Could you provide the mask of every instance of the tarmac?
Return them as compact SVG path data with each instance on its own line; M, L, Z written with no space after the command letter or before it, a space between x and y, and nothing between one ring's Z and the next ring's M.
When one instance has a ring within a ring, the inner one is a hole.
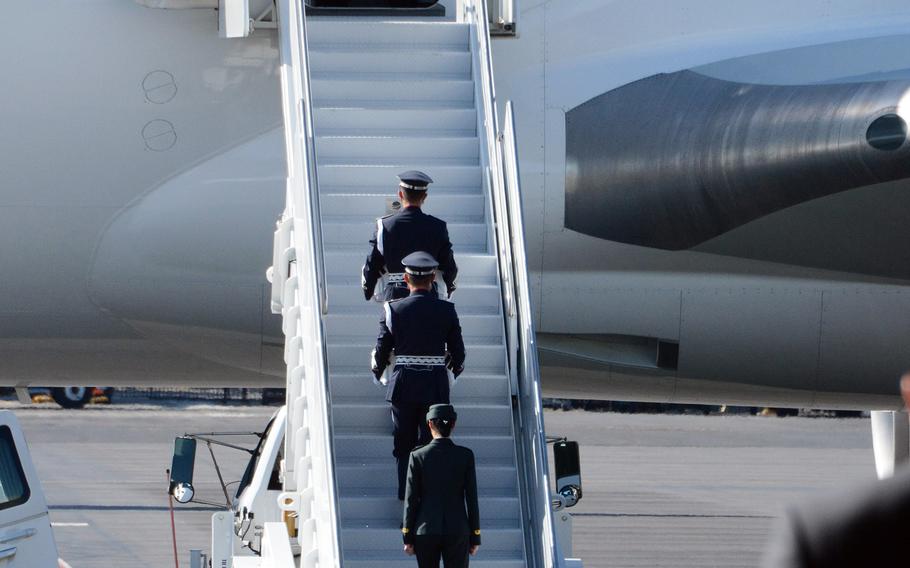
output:
M573 510L575 556L582 558L585 568L684 566L757 567L774 520L786 506L824 492L834 495L845 487L874 479L869 419L793 418L600 413L575 410L546 412L548 435L566 436L581 443L584 498ZM60 555L75 568L175 566L166 485L174 437L185 432L262 430L274 407L139 404L90 407L80 411L65 411L49 405L27 406L3 401L0 407L13 410L21 421L48 500ZM210 522L215 506L178 506L175 516L180 567L188 567L190 548L209 550ZM216 502L225 501L204 445L198 448L197 496ZM237 480L247 459L244 453L218 448L215 452L227 480ZM414 561L403 558L403 567Z

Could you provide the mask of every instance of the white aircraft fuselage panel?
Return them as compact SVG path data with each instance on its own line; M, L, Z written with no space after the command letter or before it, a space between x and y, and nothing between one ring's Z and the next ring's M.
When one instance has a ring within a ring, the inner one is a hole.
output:
M227 376L229 383L260 382L262 292L273 224L283 206L284 168L275 38L268 33L240 41L219 40L215 10L158 10L123 1L90 2L39 1L20 6L22 22L3 35L0 63L5 72L0 139L0 263L0 374L8 383L114 382L196 382ZM186 354L140 330L137 321L199 330L212 343L212 329L227 336L225 365Z

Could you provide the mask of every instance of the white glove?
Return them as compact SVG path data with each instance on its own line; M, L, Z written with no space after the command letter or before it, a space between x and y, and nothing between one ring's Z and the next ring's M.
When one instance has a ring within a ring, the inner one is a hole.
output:
M372 380L373 384L378 387L383 387L387 386L388 382L387 378L383 375L379 378L377 379L375 375L373 375Z
M447 370L448 381L450 389L450 390L453 388L456 382L456 379L452 370L448 369Z

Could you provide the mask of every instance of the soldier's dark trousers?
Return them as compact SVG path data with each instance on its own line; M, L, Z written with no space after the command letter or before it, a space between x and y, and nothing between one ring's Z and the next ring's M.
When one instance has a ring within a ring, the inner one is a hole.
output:
M398 476L398 498L404 500L407 470L410 453L416 446L430 443L431 436L426 423L426 416L430 405L404 403L398 404L392 403L391 408L394 442L393 455L396 459Z
M467 568L469 564L469 540L468 535L416 535L414 547L419 568L439 568L440 558L443 562L444 568Z

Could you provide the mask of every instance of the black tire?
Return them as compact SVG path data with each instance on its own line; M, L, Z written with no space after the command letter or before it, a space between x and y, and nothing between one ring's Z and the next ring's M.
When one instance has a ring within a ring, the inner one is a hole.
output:
M93 393L93 387L55 387L50 389L51 396L57 404L66 409L79 409L85 406L91 400Z

